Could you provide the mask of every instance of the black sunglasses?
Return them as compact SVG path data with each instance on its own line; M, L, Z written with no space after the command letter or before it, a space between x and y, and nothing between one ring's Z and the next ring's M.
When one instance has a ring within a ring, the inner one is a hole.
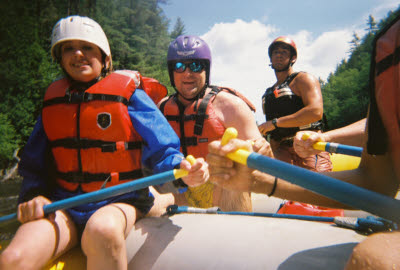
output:
M205 64L200 61L195 61L188 63L176 62L174 66L174 71L178 73L182 73L186 70L187 66L192 72L199 73L205 68Z

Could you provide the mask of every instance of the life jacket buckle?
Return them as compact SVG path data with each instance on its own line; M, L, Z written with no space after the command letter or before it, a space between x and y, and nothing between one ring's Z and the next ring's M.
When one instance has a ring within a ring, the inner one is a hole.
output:
M115 143L111 143L109 144L103 144L101 147L101 151L104 152L113 152L117 150L116 144Z

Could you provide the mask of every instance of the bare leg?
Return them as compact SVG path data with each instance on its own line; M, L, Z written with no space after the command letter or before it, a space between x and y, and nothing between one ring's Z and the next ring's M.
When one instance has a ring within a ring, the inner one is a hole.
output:
M87 257L87 269L94 269L98 270L105 269L127 269L127 263L125 239L132 228L140 213L134 206L122 203L116 203L103 207L96 211L88 221L84 230L81 243L83 251Z
M378 233L370 236L354 248L353 253L346 266L345 270L389 270L400 269L400 231L384 233Z
M44 219L46 218L25 223L20 226L10 244L0 255L0 269L4 270L9 269L41 269L48 261L57 257L64 253L73 247L78 243L77 238L77 234L75 226L69 216L64 211L57 211L54 219Z
M171 193L161 194L156 191L153 187L150 187L150 191L154 196L154 205L146 216L160 216L166 212L166 208L170 205L172 205L175 203L175 199L173 194Z

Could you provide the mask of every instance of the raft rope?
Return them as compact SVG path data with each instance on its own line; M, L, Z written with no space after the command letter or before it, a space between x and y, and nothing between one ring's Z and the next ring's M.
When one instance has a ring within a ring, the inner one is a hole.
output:
M321 174L296 166L289 164L285 162L242 149L239 149L234 152L228 153L226 156L234 161L260 171L274 176L329 198L357 209L365 211L377 216L399 223L400 221L400 201L395 199L343 181ZM230 139L237 137L237 131L233 128L227 128L221 141L222 145L226 144Z
M333 223L340 227L352 229L367 234L384 231L390 231L397 230L398 228L397 224L391 221L381 218L370 216L366 218L348 217L340 217L342 216L334 217L308 216L304 215L282 214L269 213L249 212L232 211L226 212L217 207L207 208L199 208L184 206L171 205L167 207L166 215L170 216L177 214L186 213L209 214L231 215L250 216L263 217L280 218L324 222Z

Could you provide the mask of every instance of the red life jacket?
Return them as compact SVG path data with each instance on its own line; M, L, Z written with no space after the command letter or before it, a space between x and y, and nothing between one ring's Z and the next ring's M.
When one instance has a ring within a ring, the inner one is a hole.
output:
M73 191L80 185L83 191L88 192L100 189L106 181L106 187L115 185L142 177L141 164L141 154L142 138L134 129L128 114L127 105L130 98L142 81L139 73L131 71L118 71L109 75L83 92L79 92L69 89L70 81L66 79L56 81L50 85L45 95L42 116L44 129L49 140L51 149L56 163L56 180L59 185L68 190Z
M177 95L172 95L160 105L160 109L180 139L181 143L181 151L186 156L190 154L196 157L205 157L208 153L208 143L221 138L225 130L223 123L218 118L213 108L212 103L218 93L222 91L238 96L245 101L251 110L255 111L255 107L242 95L238 92L229 88L222 88L214 86L211 86L211 91L203 97L192 103L185 108L178 99Z
M167 88L163 85L159 83L156 79L148 77L142 77L141 83L139 87L140 88L144 90L151 98L154 102L156 104L158 104L163 98L167 96L168 92Z
M390 151L393 163L393 167L396 171L397 177L400 180L400 84L400 16L397 16L391 23L376 36L374 43L370 76L370 83L371 91L370 95L371 99L370 113L368 121L368 132L369 136L368 141L368 153L373 154L383 154Z

